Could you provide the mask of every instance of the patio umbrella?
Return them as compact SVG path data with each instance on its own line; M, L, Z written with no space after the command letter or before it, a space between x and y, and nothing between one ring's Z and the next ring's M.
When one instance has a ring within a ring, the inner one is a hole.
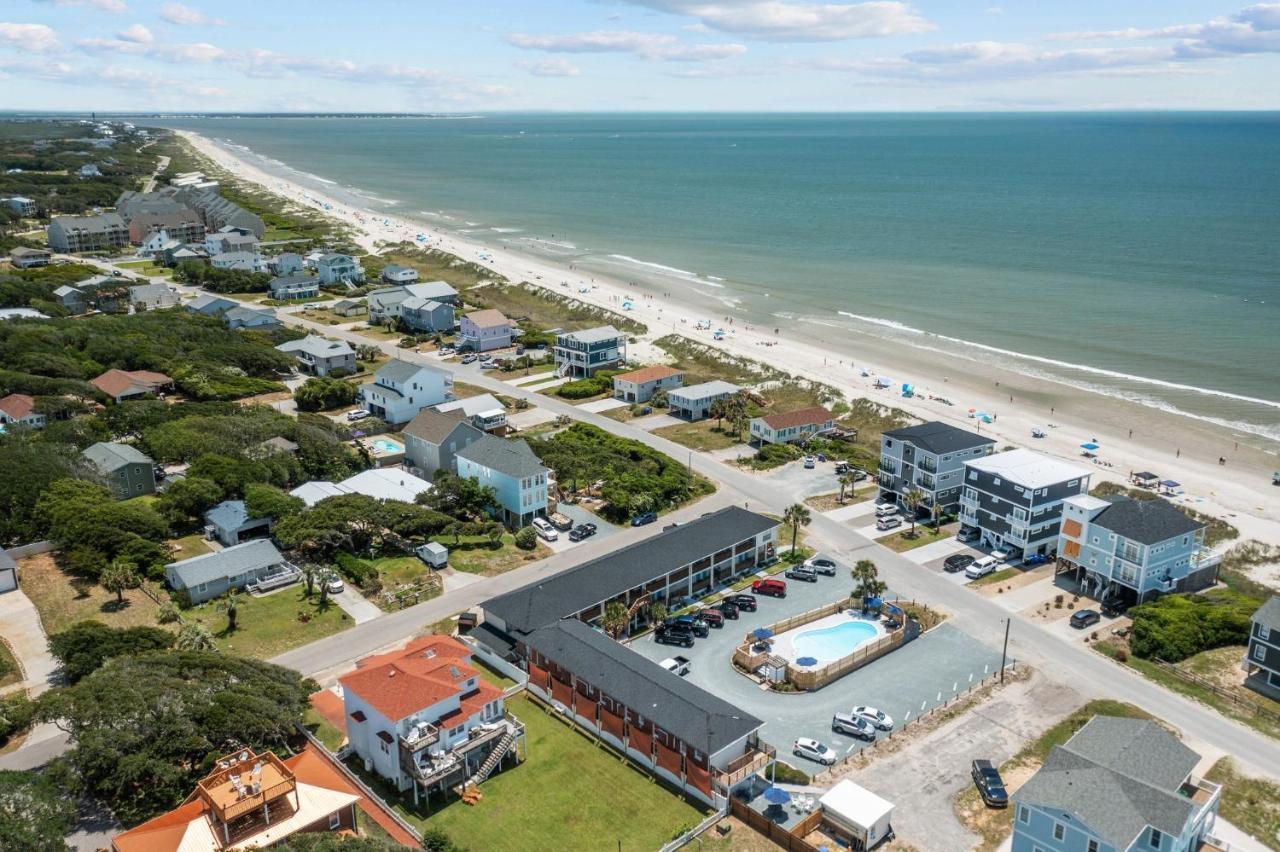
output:
M773 632L765 627L755 628L752 635L758 640L767 640L773 636Z
M1100 445L1091 441L1080 444L1081 448L1088 451L1094 451L1100 448Z
M762 794L766 801L773 805L784 805L791 800L791 794L785 790L776 786L771 786Z
M818 664L816 658L809 656L799 658L795 661L797 665L804 666L812 666Z

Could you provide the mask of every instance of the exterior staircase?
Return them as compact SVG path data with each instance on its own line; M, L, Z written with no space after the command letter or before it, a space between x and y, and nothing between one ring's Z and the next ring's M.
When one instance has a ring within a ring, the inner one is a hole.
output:
M514 744L515 738L512 730L508 729L499 740L485 760L471 777L466 780L466 785L477 785L483 782L496 768Z

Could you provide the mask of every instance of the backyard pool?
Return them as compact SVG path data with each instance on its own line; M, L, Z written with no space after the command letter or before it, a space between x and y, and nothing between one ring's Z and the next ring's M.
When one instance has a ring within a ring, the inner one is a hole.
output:
M885 635L885 631L877 621L863 618L849 611L843 611L820 619L811 623L779 635L774 640L774 653L796 666L798 660L807 659L800 667L821 666L852 654L856 649Z
M404 452L404 447L395 441L383 438L374 438L371 443L376 452L380 454L394 454Z

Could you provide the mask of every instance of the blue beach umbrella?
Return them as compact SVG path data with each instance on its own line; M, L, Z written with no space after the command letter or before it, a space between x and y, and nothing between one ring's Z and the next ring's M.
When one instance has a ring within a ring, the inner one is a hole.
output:
M1080 445L1082 449L1089 451L1094 451L1100 448L1100 445L1096 443L1091 441L1092 442L1087 442Z
M775 786L770 786L763 794L765 800L774 805L784 805L791 800L791 794L785 790Z
M755 628L752 635L758 640L765 640L770 638L774 635L772 631L763 627Z
M796 664L802 666L811 666L816 665L818 661L814 658L810 656L804 656L806 657L801 657L796 660Z

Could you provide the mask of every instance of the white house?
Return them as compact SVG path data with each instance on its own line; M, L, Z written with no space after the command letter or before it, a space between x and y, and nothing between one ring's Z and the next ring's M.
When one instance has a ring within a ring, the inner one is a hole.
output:
M35 410L35 401L33 397L23 394L13 393L0 399L0 426L20 425L32 428L41 428L46 425L46 416Z
M442 403L451 395L453 384L453 375L443 370L394 358L376 371L374 381L361 387L359 393L363 407L374 415L391 424L407 423L424 408Z

